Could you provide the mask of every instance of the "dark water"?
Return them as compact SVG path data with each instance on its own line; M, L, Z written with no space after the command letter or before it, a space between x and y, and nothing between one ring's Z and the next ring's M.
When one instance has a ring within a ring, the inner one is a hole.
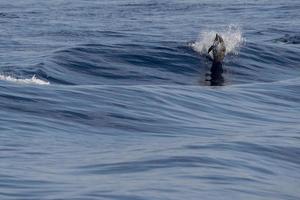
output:
M125 0L103 1L81 0L55 0L47 1L27 0L23 1L0 1L0 99L1 103L0 120L0 199L86 199L122 199L126 200L163 199L196 199L217 200L221 199L300 200L300 26L300 2L295 0L261 1L225 1L167 0L159 1ZM223 64L224 85L213 87L206 80L211 62L204 53L216 31L225 37L228 53Z

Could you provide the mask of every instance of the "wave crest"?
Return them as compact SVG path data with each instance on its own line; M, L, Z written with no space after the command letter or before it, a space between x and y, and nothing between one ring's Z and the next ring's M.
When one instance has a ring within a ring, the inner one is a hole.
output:
M37 78L36 75L34 75L30 78L26 78L24 79L20 78L16 78L12 76L8 75L7 76L5 75L1 75L0 73L0 80L6 81L13 82L21 84L28 84L45 85L49 85L51 84L47 81L42 80Z

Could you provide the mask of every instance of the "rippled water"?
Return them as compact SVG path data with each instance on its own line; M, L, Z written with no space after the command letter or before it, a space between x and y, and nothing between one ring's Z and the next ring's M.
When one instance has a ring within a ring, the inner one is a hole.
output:
M296 200L300 199L300 50L300 5L298 1L287 0L269 1L226 1L166 0L160 1L134 0L94 1L84 0L46 1L29 0L21 2L0 1L0 98L1 102L0 121L0 199L125 199L129 200L152 199L248 199L268 200L281 199ZM224 86L211 86L207 78L211 65L211 60L206 52L216 32L224 36L227 52L223 65Z

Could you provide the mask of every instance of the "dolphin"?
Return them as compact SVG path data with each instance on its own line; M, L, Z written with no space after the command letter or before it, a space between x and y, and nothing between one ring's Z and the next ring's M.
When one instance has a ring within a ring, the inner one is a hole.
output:
M225 56L226 50L225 44L223 38L218 34L216 34L216 37L215 37L213 45L208 49L208 53L210 53L211 49L213 52L213 62L222 62Z
M211 69L211 79L210 81L212 86L219 86L223 85L224 81L224 79L222 75L223 73L222 62L225 56L226 50L225 44L223 38L218 34L216 34L216 36L214 40L213 45L208 49L208 53L210 53L211 50L213 53L213 61Z

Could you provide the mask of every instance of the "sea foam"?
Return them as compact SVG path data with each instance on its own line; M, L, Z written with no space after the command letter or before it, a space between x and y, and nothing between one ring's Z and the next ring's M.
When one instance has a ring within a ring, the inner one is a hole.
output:
M192 50L194 50L201 54L207 54L207 52L209 48L213 43L216 33L220 34L224 41L226 48L226 54L232 54L237 55L240 47L246 42L245 38L243 37L242 32L238 26L234 25L229 25L224 29L220 31L212 30L203 30L199 35L198 39L194 42L189 45L194 49Z

